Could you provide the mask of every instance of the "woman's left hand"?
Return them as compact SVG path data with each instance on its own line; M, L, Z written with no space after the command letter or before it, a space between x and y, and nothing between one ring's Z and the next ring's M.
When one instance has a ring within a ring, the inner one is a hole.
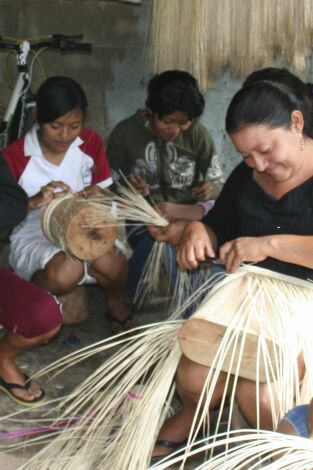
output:
M240 265L244 262L249 262L256 263L262 261L268 257L267 251L268 241L268 237L264 236L265 237L241 237L228 242L221 246L219 253L219 257L225 264L227 272L231 273L237 270Z

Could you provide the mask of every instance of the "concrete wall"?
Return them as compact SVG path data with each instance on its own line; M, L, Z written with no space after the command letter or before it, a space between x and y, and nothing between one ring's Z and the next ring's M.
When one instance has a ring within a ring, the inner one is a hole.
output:
M46 50L39 57L46 75L62 74L71 76L79 81L86 91L89 100L90 110L87 122L104 136L108 134L113 124L135 107L137 102L141 102L144 91L140 84L143 67L143 54L149 14L149 2L140 6L112 1L84 0L0 0L0 35L20 38L37 36L54 33L74 34L83 33L85 41L94 44L92 54L71 53L63 54L57 51ZM6 83L3 70L0 71L2 90L0 94L2 108L9 90ZM35 90L43 79L38 65L34 70L33 86ZM10 78L14 83L13 55L5 64L9 66ZM0 58L6 58L5 53L1 52Z
M14 36L20 38L55 33L75 34L84 33L84 40L94 44L93 54L63 54L53 51L45 51L40 57L46 76L57 74L69 75L78 80L85 89L90 103L87 124L97 130L105 139L116 123L124 117L134 112L136 108L144 105L145 97L145 86L143 82L145 59L145 46L148 34L152 0L145 0L139 5L125 2L92 0L0 0L0 35ZM224 115L231 97L238 88L240 83L224 75L218 83L215 89L206 93L206 108L202 119L212 134L227 175L239 159L224 131ZM0 75L0 116L10 91L1 68ZM34 90L44 80L40 73L40 68L36 65L34 73ZM10 79L14 82L13 58L11 56L7 62ZM0 60L6 56L0 51Z

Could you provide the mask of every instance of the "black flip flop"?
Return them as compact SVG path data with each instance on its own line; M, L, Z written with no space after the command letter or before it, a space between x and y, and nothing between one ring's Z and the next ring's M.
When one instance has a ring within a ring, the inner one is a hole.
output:
M160 447L168 449L169 451L168 453L160 455L156 455L150 458L150 464L154 464L167 457L172 453L180 449L184 448L187 442L187 440L182 441L177 443L178 442L174 442L166 440L157 440L154 447Z
M114 316L108 312L107 313L106 311L105 316L108 321L109 322L112 333L117 334L121 333L126 332L131 329L133 328L131 327L127 327L127 323L128 323L133 319L133 315L131 313L129 314L122 320ZM119 329L119 331L115 331L113 327L114 324L118 325Z
M12 389L18 389L28 391L30 387L29 377L24 374L25 381L24 385L13 383L7 383L4 379L0 377L0 390L7 394L14 402L18 404L23 406L30 407L35 405L44 400L45 396L45 391L41 388L41 393L39 397L37 397L32 400L26 400L13 394Z

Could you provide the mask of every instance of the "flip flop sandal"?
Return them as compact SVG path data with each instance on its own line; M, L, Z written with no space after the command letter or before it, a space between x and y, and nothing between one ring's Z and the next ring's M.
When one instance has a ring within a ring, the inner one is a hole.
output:
M131 313L128 315L122 320L112 315L108 312L106 312L105 315L110 327L113 334L117 334L125 332L126 332L134 327L127 325L128 323L132 321L133 317ZM118 326L118 329L114 328L114 324Z
M169 450L169 452L165 454L157 455L153 456L150 460L150 464L154 464L158 462L164 458L169 456L172 453L180 449L181 448L185 447L187 440L182 441L177 443L178 442L174 442L166 440L157 440L154 447L160 447L165 448Z
M12 400L18 404L23 406L30 407L35 405L44 400L45 396L45 391L41 388L41 393L39 397L37 397L32 400L26 400L20 397L18 397L11 391L14 389L18 389L28 391L30 387L29 377L24 374L25 381L24 385L13 383L9 383L0 377L0 390L7 394Z

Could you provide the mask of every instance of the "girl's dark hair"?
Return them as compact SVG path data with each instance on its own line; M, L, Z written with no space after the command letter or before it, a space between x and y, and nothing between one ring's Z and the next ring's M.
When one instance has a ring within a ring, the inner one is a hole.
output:
M199 89L196 79L187 72L178 70L170 70L154 76L148 83L148 94L146 102L147 107L161 119L166 115L170 114L177 111L185 112L190 120L199 117L203 111L205 103L204 98Z
M229 106L226 116L226 129L229 134L234 133L247 126L262 124L272 128L276 128L281 127L290 128L292 123L291 116L292 111L298 110L302 113L304 121L304 128L303 133L308 136L313 138L313 111L312 98L310 98L307 85L298 78L285 69L279 69L271 68L257 71L252 74L247 78L242 87L234 96Z
M88 104L86 96L81 86L74 80L68 77L60 76L53 76L44 81L39 88L36 96L37 112L37 119L40 124L48 123L53 121L73 110L77 108L84 112Z

